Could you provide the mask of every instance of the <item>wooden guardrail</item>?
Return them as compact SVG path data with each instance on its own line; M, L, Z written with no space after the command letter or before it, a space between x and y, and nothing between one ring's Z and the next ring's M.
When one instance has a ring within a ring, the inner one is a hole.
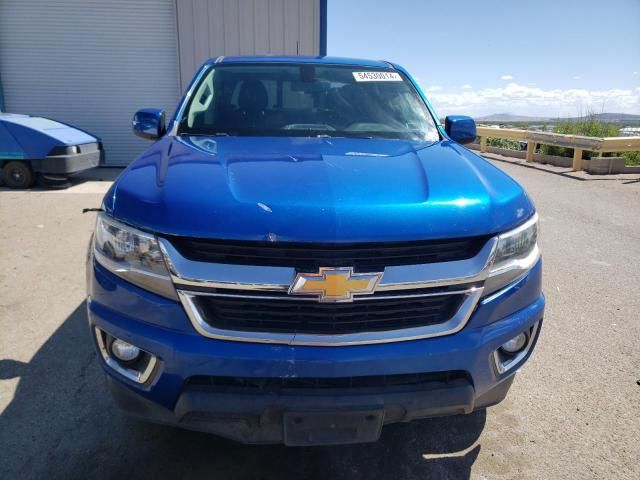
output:
M601 153L617 152L640 151L640 137L613 137L601 138L571 135L515 129L496 128L477 126L477 134L480 139L480 152L486 152L487 138L499 138L527 142L526 161L532 162L537 144L543 144L574 149L573 166L574 171L582 170L582 154L584 150L593 151Z

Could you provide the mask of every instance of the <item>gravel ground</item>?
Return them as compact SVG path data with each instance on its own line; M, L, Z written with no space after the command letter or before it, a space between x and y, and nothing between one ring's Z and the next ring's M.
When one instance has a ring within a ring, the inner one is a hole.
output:
M536 202L540 214L548 307L540 340L531 361L519 374L505 402L482 413L387 427L379 443L344 447L295 448L243 446L203 434L144 424L121 416L110 400L89 336L84 308L84 256L96 214L80 214L83 207L97 207L109 182L84 182L64 191L14 192L0 189L0 457L0 478L192 478L199 477L243 479L328 478L371 479L485 478L556 479L640 479L640 181L584 181L501 162L495 162L523 184Z

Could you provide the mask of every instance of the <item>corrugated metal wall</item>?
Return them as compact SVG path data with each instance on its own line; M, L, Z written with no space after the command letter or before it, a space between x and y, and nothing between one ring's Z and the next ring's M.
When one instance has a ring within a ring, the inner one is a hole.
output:
M196 70L206 59L223 55L283 54L288 55L319 55L321 48L321 16L320 12L322 0L177 0L177 10L181 88L185 89Z
M127 164L149 144L131 133L131 117L137 108L149 106L164 107L170 115L175 107L179 96L176 35L175 0L0 0L0 70L6 111L51 117L83 128L103 138L108 164Z
M323 47L326 0L0 0L0 77L6 111L44 116L72 124L102 137L106 151L106 162L111 165L129 164L149 144L131 133L131 116L140 107L162 107L171 117L181 92L185 89L197 68L205 59L222 55L281 54L318 55Z

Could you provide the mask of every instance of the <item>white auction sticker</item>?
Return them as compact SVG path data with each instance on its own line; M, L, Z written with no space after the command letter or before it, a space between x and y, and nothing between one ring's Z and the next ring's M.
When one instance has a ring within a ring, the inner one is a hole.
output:
M392 72L385 72L370 71L366 72L352 72L354 77L357 82L378 81L402 81L402 77L398 73Z

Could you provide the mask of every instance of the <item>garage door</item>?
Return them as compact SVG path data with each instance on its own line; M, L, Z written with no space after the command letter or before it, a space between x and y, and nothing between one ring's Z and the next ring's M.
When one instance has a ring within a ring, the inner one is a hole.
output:
M177 10L180 66L182 89L186 88L198 67L208 58L214 58L220 55L232 56L239 55L314 55L325 54L326 35L323 36L323 22L326 27L326 0L178 0Z
M177 39L174 0L0 0L0 73L6 111L44 116L72 124L102 137L106 152L106 162L111 165L123 165L131 162L149 143L131 134L131 118L135 110L142 107L162 107L172 114L178 100Z

